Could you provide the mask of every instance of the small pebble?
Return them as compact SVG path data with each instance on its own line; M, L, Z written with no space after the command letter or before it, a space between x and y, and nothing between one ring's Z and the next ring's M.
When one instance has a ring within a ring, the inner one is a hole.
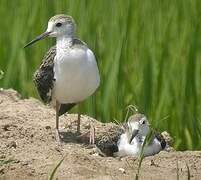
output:
M0 174L4 174L4 167L1 167L0 170Z
M9 131L9 130L10 125L9 124L5 124L3 127L4 131Z
M5 159L6 157L6 155L5 154L1 154L0 157L0 159Z
M51 129L51 126L45 126L46 129L49 130Z
M12 166L11 165L10 170L15 170L16 168Z
M22 162L22 166L24 166L28 165L28 161L24 161L26 162Z
M61 147L57 146L55 148L56 151L61 152L62 151Z
M91 155L95 156L99 156L99 154L97 153L95 153Z
M120 170L124 175L126 173L124 168L119 168L119 172Z
M159 166L159 165L155 163L153 159L150 161L150 166L160 167Z
M7 146L7 147L12 148L12 147L15 148L17 147L17 143L15 141L11 141Z

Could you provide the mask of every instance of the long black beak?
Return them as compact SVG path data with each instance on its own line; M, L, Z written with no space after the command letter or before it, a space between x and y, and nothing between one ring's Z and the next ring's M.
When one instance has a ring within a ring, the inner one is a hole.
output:
M129 143L131 143L135 136L138 134L139 130L135 129L132 134L131 139L130 137Z
M44 32L44 33L38 36L33 40L24 46L24 48L25 48L33 44L38 41L43 39L48 36L50 36L48 35L52 32Z

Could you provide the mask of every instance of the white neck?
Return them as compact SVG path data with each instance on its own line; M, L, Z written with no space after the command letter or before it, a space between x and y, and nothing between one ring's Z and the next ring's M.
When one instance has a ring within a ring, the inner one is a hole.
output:
M72 45L73 37L71 36L60 36L62 37L57 37L56 42L56 46L57 50L61 49L65 49L70 47Z

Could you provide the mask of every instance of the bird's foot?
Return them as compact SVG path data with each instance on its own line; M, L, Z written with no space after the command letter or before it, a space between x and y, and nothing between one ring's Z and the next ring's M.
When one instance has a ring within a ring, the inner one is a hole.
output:
M95 147L95 128L91 123L90 126L90 130L87 132L83 134L78 135L77 138L78 138L77 140L83 143L88 144L88 146L87 144L88 148L92 148Z
M91 133L91 131L89 131L85 133L78 136L77 135L77 140L80 142L85 144L85 147L91 149L89 148L94 148L95 146L95 141L94 137Z
M95 143L95 128L91 123L90 128L90 132L89 143L90 145L94 145Z

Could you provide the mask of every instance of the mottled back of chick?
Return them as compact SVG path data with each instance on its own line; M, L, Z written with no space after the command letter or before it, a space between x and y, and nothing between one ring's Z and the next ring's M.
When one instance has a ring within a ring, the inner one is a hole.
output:
M122 127L118 126L115 126L111 128L102 136L100 137L96 140L96 146L99 148L103 155L108 156L113 156L113 152L114 153L118 151L118 147L117 143L121 135L124 131Z

